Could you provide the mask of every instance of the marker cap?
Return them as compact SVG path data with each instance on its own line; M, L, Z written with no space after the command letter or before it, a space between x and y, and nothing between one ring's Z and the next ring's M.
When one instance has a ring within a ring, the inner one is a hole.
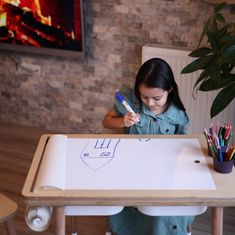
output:
M117 92L116 91L115 95L118 101L122 103L124 100L124 99L121 93Z

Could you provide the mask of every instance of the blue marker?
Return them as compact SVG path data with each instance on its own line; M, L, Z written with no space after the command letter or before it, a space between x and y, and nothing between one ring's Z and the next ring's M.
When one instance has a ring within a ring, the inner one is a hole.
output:
M116 91L115 95L118 101L123 104L123 105L126 109L128 112L135 113L133 110L124 98L121 93L117 92Z
M126 109L127 111L132 113L135 114L135 112L133 110L124 98L121 93L117 92L116 91L115 95L118 101L123 104L123 105ZM137 120L139 123L139 119L137 116Z

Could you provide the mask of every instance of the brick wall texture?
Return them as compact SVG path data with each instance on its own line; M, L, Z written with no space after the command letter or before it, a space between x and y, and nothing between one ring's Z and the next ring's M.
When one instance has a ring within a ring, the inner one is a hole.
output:
M33 125L65 133L102 133L102 127L101 123L105 113L112 108L114 92L124 85L132 85L137 71L141 63L141 49L144 44L151 43L172 46L183 46L191 49L195 47L204 23L208 16L213 10L213 5L199 0L84 0L84 6L86 54L83 58L74 59L6 51L0 50L0 120L28 125ZM40 72L21 71L20 63L36 65L40 68ZM224 10L229 17L235 19L229 6Z

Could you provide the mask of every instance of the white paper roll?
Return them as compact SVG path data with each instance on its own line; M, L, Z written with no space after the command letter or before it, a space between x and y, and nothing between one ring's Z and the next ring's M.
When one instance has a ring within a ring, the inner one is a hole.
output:
M40 207L27 207L26 209L25 218L26 222L30 229L34 230L35 231L43 231L47 229L50 224L50 222L52 211L52 207L46 206L42 206Z

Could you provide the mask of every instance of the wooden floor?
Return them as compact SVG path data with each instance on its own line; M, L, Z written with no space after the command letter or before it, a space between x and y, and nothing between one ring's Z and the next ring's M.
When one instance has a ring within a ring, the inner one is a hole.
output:
M0 192L3 193L17 203L19 207L17 215L14 217L14 221L18 235L38 235L39 233L31 231L25 223L24 216L26 206L23 202L21 194L21 191L37 145L39 139L42 134L51 133L45 130L13 124L4 123L0 122ZM107 230L107 217L79 217L77 219L78 235L104 235ZM193 225L193 235L207 235L211 234L211 225L210 227L211 214L209 208L206 213L200 216L197 216ZM225 208L224 221L224 235L235 235L235 208ZM53 233L53 226L54 222L52 217L51 224L47 231L41 233L39 234L52 235ZM68 217L66 223L67 234L71 234L71 218ZM0 234L5 235L6 232L2 224L0 224Z

